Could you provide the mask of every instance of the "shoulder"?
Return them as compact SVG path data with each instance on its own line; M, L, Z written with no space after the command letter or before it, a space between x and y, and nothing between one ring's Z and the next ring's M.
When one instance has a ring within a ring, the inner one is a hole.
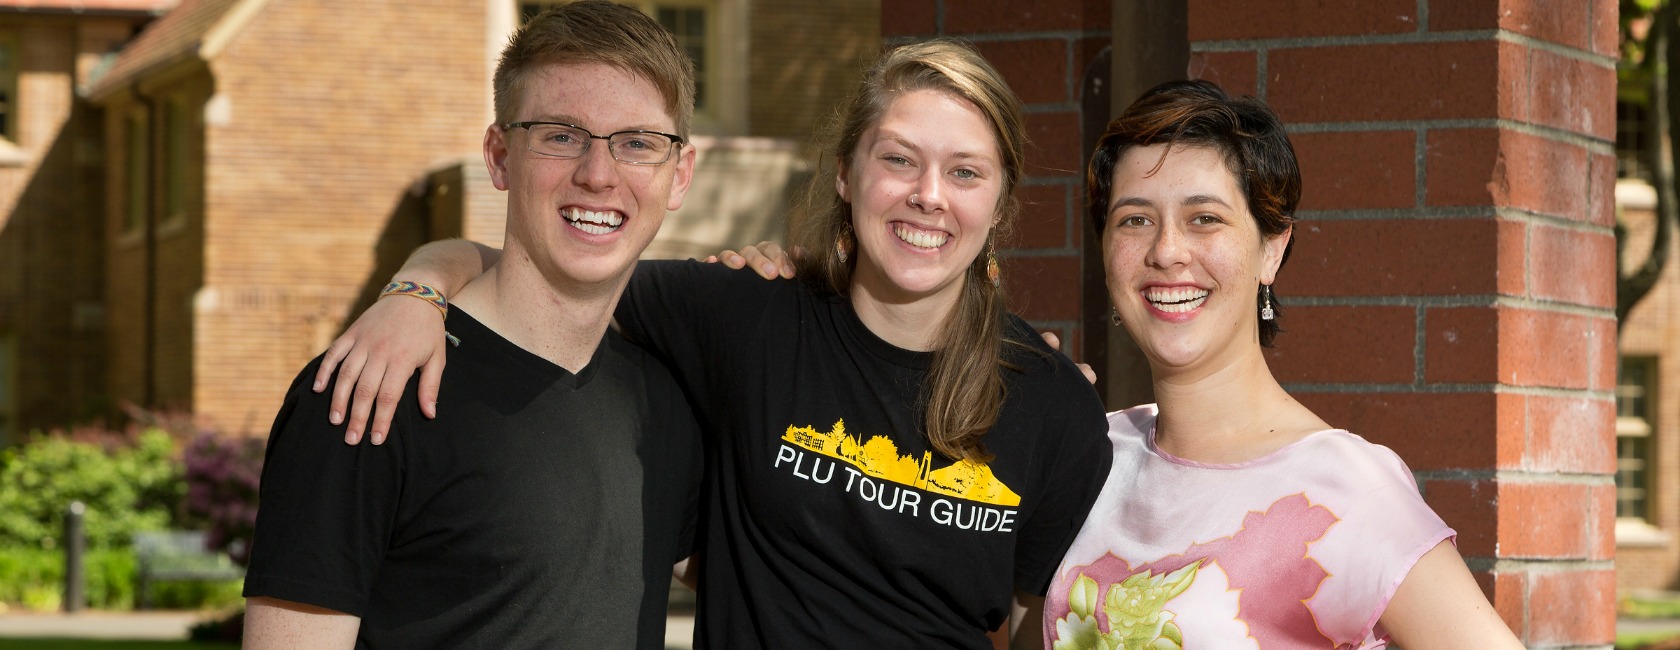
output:
M1331 429L1311 434L1295 446L1294 453L1311 456L1313 463L1327 468L1334 467L1338 476L1355 481L1367 490L1378 490L1388 487L1400 487L1411 492L1416 492L1415 479L1406 463L1388 447L1368 441L1359 435L1340 429Z
M1006 319L1002 357L1005 367L1005 380L1010 391L1023 391L1030 394L1046 393L1058 402L1065 401L1096 405L1093 415L1101 415L1102 409L1094 387L1068 356L1050 347L1043 339L1040 333L1024 320L1013 314L1006 314Z
M647 388L649 398L657 400L667 398L682 399L682 392L679 384L668 367L645 348L627 339L617 332L609 330L603 339L603 344L608 348L603 358L629 372Z
M731 291L736 290L762 290L783 289L799 283L783 279L768 280L763 278L750 268L732 269L718 263L706 263L691 259L681 260L646 260L638 261L633 272L631 282L632 288L655 289ZM692 297L704 299L712 296L700 292Z

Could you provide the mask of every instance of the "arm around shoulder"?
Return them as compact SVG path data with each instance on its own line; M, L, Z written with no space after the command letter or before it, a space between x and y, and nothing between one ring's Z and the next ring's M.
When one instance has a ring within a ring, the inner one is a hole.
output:
M311 605L278 599L260 597L248 599L244 627L243 648L251 650L303 648L353 648L359 631L360 619L352 615Z
M1398 645L1408 650L1475 648L1520 650L1523 646L1489 603L1451 542L1442 541L1420 558L1402 581L1380 619L1381 625Z

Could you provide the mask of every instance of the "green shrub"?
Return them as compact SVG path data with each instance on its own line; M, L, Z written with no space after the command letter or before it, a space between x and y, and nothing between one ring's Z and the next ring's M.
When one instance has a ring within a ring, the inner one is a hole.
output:
M0 603L18 604L29 610L54 610L61 606L64 584L64 555L62 551L27 547L0 547ZM91 550L84 556L86 605L95 609L132 609L136 600L136 560L131 548ZM241 602L242 580L220 582L164 581L150 584L152 606L161 609L198 609L223 608Z
M130 444L79 441L63 435L39 436L20 446L0 451L0 545L53 549L62 547L64 513L70 502L79 500L85 504L84 529L89 550L126 546L135 531L167 529L185 491L182 467L175 454L173 437L158 428L139 433Z

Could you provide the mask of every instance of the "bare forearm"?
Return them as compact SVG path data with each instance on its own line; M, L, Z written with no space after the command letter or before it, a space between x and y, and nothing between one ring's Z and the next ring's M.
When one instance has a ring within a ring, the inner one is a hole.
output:
M429 243L417 249L405 262L393 279L418 282L432 286L446 296L452 296L468 283L493 266L502 254L501 250L464 239L450 239Z

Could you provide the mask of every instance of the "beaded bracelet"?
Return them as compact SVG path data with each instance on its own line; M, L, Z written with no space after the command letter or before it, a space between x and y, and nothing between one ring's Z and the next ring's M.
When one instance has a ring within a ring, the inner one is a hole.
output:
M448 313L448 303L444 296L433 287L420 283L408 281L393 281L385 286L379 294L379 298L397 295L414 297L427 301L439 310L443 318L447 321ZM451 345L459 346L459 339L446 331L446 338Z

